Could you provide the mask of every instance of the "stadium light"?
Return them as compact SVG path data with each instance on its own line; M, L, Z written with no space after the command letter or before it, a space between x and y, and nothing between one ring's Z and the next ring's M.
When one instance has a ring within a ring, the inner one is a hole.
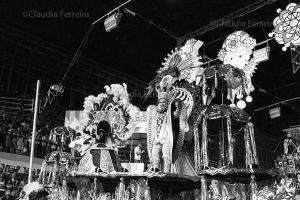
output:
M108 33L109 32L114 29L117 28L122 16L122 13L115 13L111 15L106 18L104 22L105 29Z

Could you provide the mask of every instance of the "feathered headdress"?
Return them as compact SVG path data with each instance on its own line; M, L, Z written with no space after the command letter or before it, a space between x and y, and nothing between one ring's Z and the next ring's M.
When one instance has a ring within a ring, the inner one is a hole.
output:
M36 182L31 182L33 183L28 183L28 184L24 186L20 194L20 197L18 199L22 200L26 200L29 196L29 200L36 200L43 196L48 196L49 194L49 193L40 183Z
M172 78L172 84L179 80L179 81L184 79L190 83L193 82L201 64L199 61L201 57L198 55L198 51L200 47L201 47L203 43L201 41L193 39L189 39L184 46L179 49L176 48L165 58L161 68L157 71L158 75L149 83L148 91L145 96L146 100L152 93L160 83L165 76L170 75Z

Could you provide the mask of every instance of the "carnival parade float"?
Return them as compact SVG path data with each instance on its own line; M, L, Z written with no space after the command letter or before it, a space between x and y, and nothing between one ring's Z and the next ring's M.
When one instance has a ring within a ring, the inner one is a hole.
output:
M62 143L72 149L72 153L60 151L51 153L45 160L38 182L48 189L50 199L129 200L184 199L207 200L217 200L234 199L238 200L297 199L297 187L299 187L299 143L293 141L291 134L285 141L284 155L276 160L276 169L261 169L258 158L254 130L251 118L243 109L252 101L251 93L254 89L252 79L259 63L268 60L270 51L268 45L257 50L257 46L266 43L257 41L244 31L235 31L226 38L217 56L218 63L209 66L199 54L202 42L195 39L187 40L185 45L172 51L164 60L155 78L150 82L147 95L154 93L157 98L157 103L142 111L131 103L126 84L113 84L104 87L105 91L96 96L85 97L81 119L71 126L55 130L55 133ZM133 136L136 128L145 126L147 138L147 152L150 164L141 172L131 173L121 165L117 152ZM283 51L288 47L295 47L299 45L298 16L299 5L291 3L284 11L279 10L279 15L274 21L275 30L270 34L279 44L284 44ZM74 152L80 153L79 161L76 161ZM295 148L289 151L291 145Z

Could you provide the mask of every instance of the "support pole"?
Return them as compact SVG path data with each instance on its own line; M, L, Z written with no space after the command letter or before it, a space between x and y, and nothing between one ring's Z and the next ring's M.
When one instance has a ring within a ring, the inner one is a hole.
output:
M36 90L35 104L34 111L33 128L32 133L31 146L30 157L29 172L28 179L28 183L30 183L32 178L32 169L34 154L35 137L36 129L37 116L38 108L38 100L39 94L40 82L39 80L37 81Z

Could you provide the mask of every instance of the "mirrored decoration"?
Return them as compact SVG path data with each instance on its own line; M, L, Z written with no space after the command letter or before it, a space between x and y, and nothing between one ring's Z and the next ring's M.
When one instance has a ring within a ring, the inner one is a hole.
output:
M269 33L269 37L275 37L275 39L279 44L283 44L282 51L286 51L288 47L293 46L299 46L300 44L300 23L299 25L300 17L300 4L293 3L289 3L291 4L288 4L285 10L278 9L277 12L279 15L273 21L273 26L275 27L271 33Z

